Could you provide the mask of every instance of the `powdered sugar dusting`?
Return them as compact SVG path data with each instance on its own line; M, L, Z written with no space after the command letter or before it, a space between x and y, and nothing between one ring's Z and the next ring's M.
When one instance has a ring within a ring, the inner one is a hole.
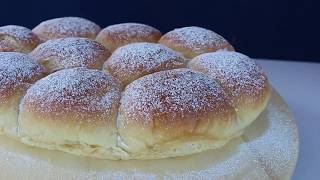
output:
M107 70L108 68L112 74L119 79L127 83L133 78L136 79L140 77L154 72L182 67L185 65L185 61L181 54L178 53L162 45L153 43L133 43L121 47L116 50L108 60L105 65Z
M160 31L150 26L144 24L136 23L120 23L122 24L111 25L105 28L103 31L108 32L112 34L117 34L118 36L118 38L125 40L129 40L132 38L146 38L151 36L154 34L161 35Z
M36 38L35 34L33 34L31 30L27 28L21 26L13 25L6 25L8 26L4 26L0 27L0 36L2 35L6 35L11 36L20 41L31 41L35 38Z
M236 52L221 51L219 52L209 53L203 54L195 58L190 62L190 66L192 69L199 70L206 73L221 83L221 85L227 89L231 96L236 98L240 97L242 93L249 95L253 98L257 98L261 91L265 88L267 79L261 67L256 64L255 61L244 55Z
M189 119L200 116L207 112L210 112L214 109L218 109L223 104L227 104L224 92L218 83L208 77L204 74L187 69L175 69L155 73L141 78L128 85L121 100L120 114L124 116L127 122L123 123L130 123L131 120L140 124L142 118L145 127L153 123L152 120L166 113L166 121L175 121L179 118L188 117ZM221 113L227 111L226 109L219 109ZM171 127L167 125L167 129Z
M0 27L0 51L5 52L22 52L26 53L31 51L33 49L38 45L40 41L38 37L29 29L21 26L11 25L6 25L8 26L4 26Z
M56 151L49 151L39 148L33 148L11 140L3 136L0 137L0 164L2 172L0 177L6 179L45 179L52 180L61 178L82 180L93 179L121 179L125 180L132 179L218 179L269 179L274 177L268 177L263 171L266 167L262 165L267 165L267 169L275 173L277 179L285 179L289 177L294 170L298 154L299 144L297 128L286 106L280 96L275 92L265 113L247 129L245 134L247 142L236 139L224 147L213 151L208 151L189 156L177 158L170 158L159 160L146 161L142 160L138 161L116 161L100 160L78 156L74 156ZM256 161L260 158L264 161ZM251 153L253 149L255 153Z
M189 27L187 27L179 28L169 32L163 36L167 39L172 39L172 41L178 41L182 47L193 49L196 53L197 51L202 52L203 48L207 48L209 45L209 47L213 45L219 47L220 47L220 44L224 44L227 42L226 41L223 37L212 31L204 28L193 26Z
M60 38L67 37L85 37L89 38L94 39L100 30L99 26L93 22L83 18L77 17L65 17L61 18L57 18L45 21L41 23L36 27L32 30L37 34L38 34L40 38L44 40Z
M35 83L27 92L21 106L22 110L26 110L22 107L29 106L34 111L45 114L49 113L57 119L65 119L63 117L68 116L72 120L79 120L94 121L94 119L103 119L105 120L114 115L116 111L120 97L119 83L110 75L97 70L91 70L83 68L76 68L72 69L68 69L59 71L48 76Z
M94 68L100 68L105 60L107 60L109 53L103 46L96 42L92 40L84 38L63 38L59 39L51 40L41 44L34 50L29 54L40 63L45 63L46 60L54 59L58 69L65 68L81 67Z
M41 66L35 62L31 58L26 55L21 53L11 52L0 52L0 103L4 101L6 96L8 96L13 93L14 93L14 90L24 83L31 83L36 80L44 76L45 69Z

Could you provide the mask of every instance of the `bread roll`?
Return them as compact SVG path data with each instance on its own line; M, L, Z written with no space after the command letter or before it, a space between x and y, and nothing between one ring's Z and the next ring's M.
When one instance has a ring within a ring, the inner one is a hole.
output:
M187 69L175 69L155 73L143 77L129 84L123 94L117 120L120 139L119 146L123 148L130 153L132 158L145 159L152 159L168 157L181 156L219 147L225 144L232 137L239 135L241 123L237 117L236 112L223 89L215 80L202 73Z
M92 69L101 69L103 64L107 59L110 55L110 52L101 45L93 40L85 38L62 38L58 39L50 40L46 42L41 44L29 54L32 57L39 63L46 67L52 72L63 69L67 68L84 67Z
M201 27L192 26L190 27L186 27L175 29L163 35L159 41L159 43L163 44L170 48L182 53L186 58L192 58L198 55L209 52L213 52L219 50L225 50L234 51L234 48L223 37L212 31Z
M60 38L73 37L80 37L94 39L101 29L98 25L91 21L83 18L77 17L64 17L60 18L56 18L49 20L43 21L32 30L41 40L43 42L47 41L47 40Z
M104 159L155 159L188 155L223 146L231 139L241 135L244 129L252 123L267 105L270 95L270 86L267 78L261 67L247 56L233 51L233 47L222 37L212 31L198 27L187 27L173 30L161 38L161 32L150 26L134 23L128 23L113 25L106 28L96 38L97 42L92 40L100 29L96 24L81 18L68 17L55 19L44 22L34 29L44 42L27 55L13 52L0 52L0 132L15 138L28 145L67 152L78 155L89 156ZM1 38L0 45L5 44L18 51L30 45L22 41L22 30L16 30L18 35L8 33ZM12 29L19 29L13 25Z
M162 33L158 30L153 27L147 25L136 23L123 23L121 24L111 25L103 29L98 35L96 39L99 42L111 51L113 51L117 48L124 45L135 42L149 42L154 43L158 41L162 35Z
M226 91L231 99L232 103L236 110L241 122L239 125L242 129L252 123L263 110L266 106L270 95L270 88L267 77L260 66L256 64L254 60L250 59L248 56L235 52L220 51L222 52L207 53L196 57L189 62L188 66L194 70L200 71L206 74L220 83L221 85Z
M25 93L27 89L32 83L46 75L46 69L42 66L38 64L32 59L26 55L21 53L11 52L0 52L0 132L12 137L17 138L17 128L18 108L20 100Z
M186 67L186 62L182 55L162 45L153 43L133 43L121 47L116 50L104 65L104 70L109 72L115 77L122 82L122 85L125 86L135 80L145 75L156 72L164 70Z
M22 142L32 146L36 146L59 150L79 155L83 155L104 158L115 159L119 155L116 146L116 119L120 96L120 89L119 82L109 74L96 70L91 70L83 68L77 68L73 69L67 69L56 72L36 82L27 92L20 105L19 122L19 133ZM119 153L123 152L119 149Z
M0 52L18 52L27 53L34 49L40 42L39 38L29 29L21 26L11 25L6 25L8 26L4 26L0 27Z

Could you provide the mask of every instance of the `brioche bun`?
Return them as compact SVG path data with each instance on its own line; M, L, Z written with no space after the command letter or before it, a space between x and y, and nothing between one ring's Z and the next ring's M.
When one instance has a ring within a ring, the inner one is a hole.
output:
M221 147L231 139L241 133L239 122L236 113L222 87L214 80L202 73L187 69L182 68L154 73L141 78L128 85L123 94L118 116L118 129L121 142L120 146L130 153L132 158L145 159L154 159L159 158L181 156L216 148Z
M6 25L8 26L4 26L0 27L0 52L16 52L27 53L33 50L40 42L39 38L29 29L21 26L13 25Z
M95 38L101 29L98 25L91 21L83 18L77 17L63 17L61 18L56 18L48 20L42 22L38 25L32 30L40 39L43 42L48 41L46 40L54 39L70 37L80 37L92 39L96 39Z
M17 122L19 109L18 107L21 99L24 95L28 87L37 80L45 76L47 72L45 68L37 63L32 59L26 55L21 53L11 52L0 52L0 132L5 134L11 137L17 138L17 126L18 126Z
M158 30L153 27L144 24L136 23L122 23L120 24L112 25L105 28L99 33L96 39L99 42L111 51L113 51L119 47L128 44L136 42L149 42L154 43L158 41L162 35L162 33Z
M75 154L113 159L117 157L116 140L116 118L120 97L120 87L118 81L109 74L96 70L91 70L83 68L76 68L58 71L36 82L27 92L20 105L19 122L19 132L22 142L34 146L44 147L50 149L56 149Z
M199 55L204 53L217 51L222 50L234 51L234 48L223 37L212 31L204 28L193 26L189 26L191 27L186 27L175 29L163 35L159 41L159 43L163 44L170 48L182 53L186 58L192 58Z
M254 121L266 106L270 96L270 88L267 77L260 66L256 64L254 60L251 59L247 56L237 52L232 52L222 51L220 52L207 53L196 57L189 62L188 66L192 69L202 72L219 82L220 85L224 88L231 100L233 105L237 111L237 113L242 122L242 128L246 127Z
M62 69L80 67L85 67L91 69L101 69L104 62L107 60L111 53L100 44L91 39L83 38L61 38L47 41L41 44L29 54L33 58L39 63L43 65L48 68L50 72L54 72Z
M153 43L133 43L121 47L114 51L111 57L105 62L104 66L104 70L109 72L121 82L123 86L125 86L135 80L143 76L156 72L171 69L186 67L186 61L182 55L162 45Z

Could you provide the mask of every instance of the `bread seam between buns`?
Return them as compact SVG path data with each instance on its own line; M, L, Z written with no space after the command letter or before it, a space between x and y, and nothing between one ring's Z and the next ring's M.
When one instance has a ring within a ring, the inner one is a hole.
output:
M125 152L130 156L130 154L125 148L121 147L121 145L119 143L120 140L122 144L123 143L127 148L127 144L123 141L121 136L119 132L119 120L118 120L119 118L118 117L120 109L121 101L123 94L123 92L120 93L119 103L116 114L115 120L117 121L115 121L116 125L115 123L116 131L116 147L121 149L121 150Z

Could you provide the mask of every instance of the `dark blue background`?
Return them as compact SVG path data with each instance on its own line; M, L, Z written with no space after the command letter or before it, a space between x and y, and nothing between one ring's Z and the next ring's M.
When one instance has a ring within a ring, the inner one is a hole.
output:
M307 0L303 1L291 0L263 0L203 1L199 0L191 1L171 1L167 0L157 1L152 0L138 1L111 0L107 1L81 0L77 1L59 0L52 1L38 0L34 1L1 1L0 18L1 18L0 25L13 24L21 25L32 28L39 23L44 20L56 17L69 16L81 16L94 21L102 27L112 24L123 22L139 22L151 25L159 29L164 33L176 27L195 25L205 27L213 30L222 35L226 38L235 46L237 50L253 57L268 58L311 61L320 61L320 28L319 3L315 0Z

